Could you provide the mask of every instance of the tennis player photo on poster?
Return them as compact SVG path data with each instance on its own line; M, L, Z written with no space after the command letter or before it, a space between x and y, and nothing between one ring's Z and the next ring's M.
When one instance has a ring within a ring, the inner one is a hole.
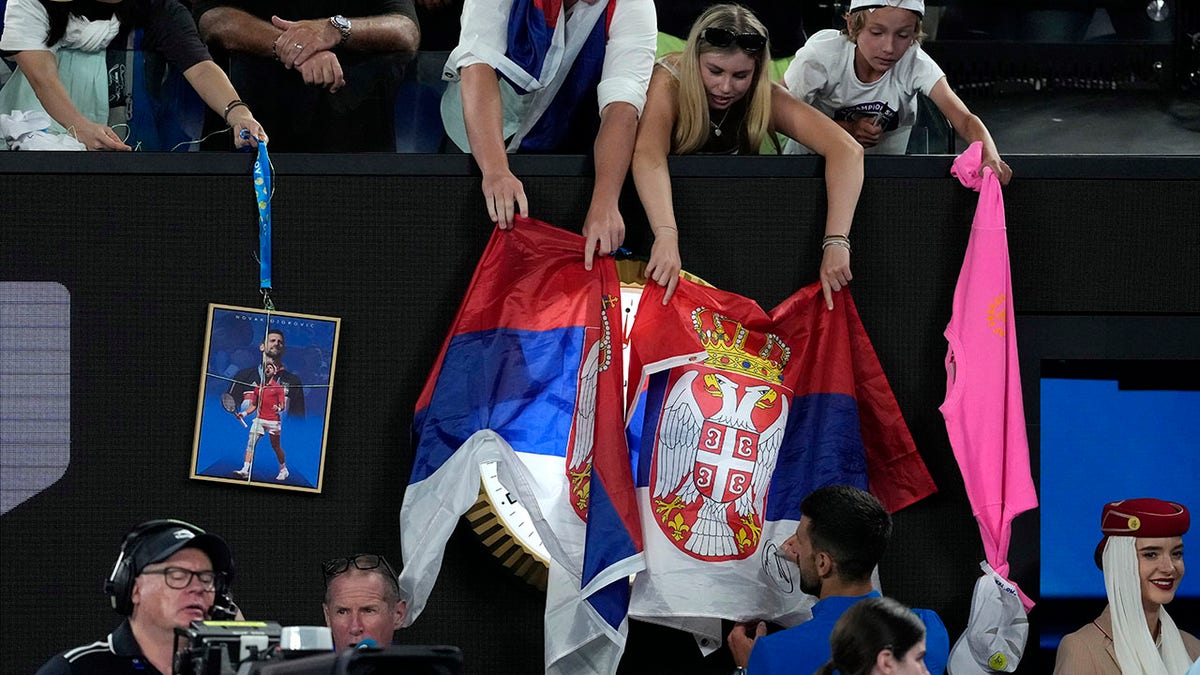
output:
M190 478L314 492L321 492L328 422L340 324L339 318L209 304L191 472Z

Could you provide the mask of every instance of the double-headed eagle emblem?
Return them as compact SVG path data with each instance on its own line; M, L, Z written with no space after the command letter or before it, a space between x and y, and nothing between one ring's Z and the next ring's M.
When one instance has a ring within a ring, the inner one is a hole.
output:
M615 306L619 312L619 297L606 295L602 301L599 328L589 328L585 329L584 355L580 366L574 419L567 451L566 471L569 487L571 505L581 519L586 521L590 486L591 471L595 440L597 405L597 393L600 375L612 366L612 333L609 315Z
M788 390L782 386L782 372L791 352L775 334L752 334L745 327L703 307L693 312L693 322L709 355L703 364L684 367L667 394L660 417L650 493L664 531L686 552L706 560L740 558L755 550L762 525L761 511L782 442L788 416ZM760 349L747 348L747 339L758 338Z

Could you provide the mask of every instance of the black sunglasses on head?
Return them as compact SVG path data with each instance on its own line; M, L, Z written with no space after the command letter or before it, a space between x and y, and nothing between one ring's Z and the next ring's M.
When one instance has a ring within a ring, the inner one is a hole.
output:
M397 575L392 567L383 556L374 554L357 554L353 556L333 559L322 563L322 568L326 585L334 577L345 572L352 566L357 569L366 571L383 567L391 578L395 579Z
M735 44L747 53L754 53L760 51L766 46L767 37L756 33L735 33L727 29L716 27L708 27L700 34L704 41L717 48L725 48Z

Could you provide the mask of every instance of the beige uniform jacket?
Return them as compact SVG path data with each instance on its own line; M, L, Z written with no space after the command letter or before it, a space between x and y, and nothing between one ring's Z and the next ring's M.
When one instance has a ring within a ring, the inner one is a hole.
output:
M1110 611L1107 606L1102 614L1094 621L1063 638L1057 651L1054 675L1123 675L1118 665L1112 638L1112 627ZM1190 659L1194 660L1200 657L1200 640L1185 631L1180 631L1183 642Z

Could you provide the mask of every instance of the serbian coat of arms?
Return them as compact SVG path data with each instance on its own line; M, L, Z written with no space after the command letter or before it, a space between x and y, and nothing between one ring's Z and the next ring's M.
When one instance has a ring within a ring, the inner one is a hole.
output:
M567 446L566 471L570 495L569 502L579 518L586 523L596 428L597 402L597 391L601 374L613 366L612 335L610 314L619 310L619 296L605 295L601 302L600 327L586 327L579 372L573 421Z
M695 558L707 561L745 559L757 549L763 522L761 514L784 434L792 392L783 385L783 371L791 351L775 334L751 332L739 323L701 306L692 312L692 322L708 355L703 362L675 368L671 371L658 427L650 481L651 500L659 528L678 549Z

